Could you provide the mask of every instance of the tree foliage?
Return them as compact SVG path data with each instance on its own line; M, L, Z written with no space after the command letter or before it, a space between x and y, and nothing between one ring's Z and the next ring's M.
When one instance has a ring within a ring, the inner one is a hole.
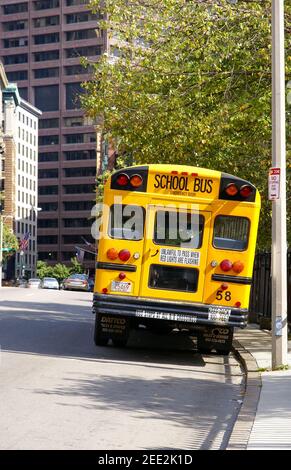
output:
M5 260L15 253L18 250L19 246L18 240L14 233L7 224L3 223L3 249L8 248L13 249L10 251L3 251L3 260Z
M224 0L106 0L102 12L105 19L101 25L116 42L115 54L104 55L94 67L94 79L85 85L87 92L83 98L83 104L89 115L94 116L103 115L104 134L117 143L118 152L131 155L136 163L178 163L211 168L244 177L256 185L263 196L263 202L259 242L261 247L267 246L270 240L270 213L271 205L267 200L267 175L271 162L271 0L238 0L236 5ZM290 52L291 6L286 3L286 50ZM92 10L100 8L100 0L91 0ZM289 55L286 73L288 80L291 67Z

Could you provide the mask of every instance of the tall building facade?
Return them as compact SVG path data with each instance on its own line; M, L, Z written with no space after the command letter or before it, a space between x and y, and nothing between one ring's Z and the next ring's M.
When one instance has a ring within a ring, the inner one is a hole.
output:
M76 246L88 249L90 243L94 244L91 234L91 210L95 202L95 187L96 169L100 164L97 160L99 152L95 126L83 114L78 97L81 90L81 83L90 77L87 70L80 65L80 57L85 56L96 62L106 47L106 37L98 32L98 15L90 12L87 0L0 0L0 56L4 63L9 82L17 82L20 96L40 109L42 114L39 124L39 164L38 175L39 197L38 204L42 210L39 214L38 231L38 258L45 261L68 263L75 254ZM87 268L94 268L94 254L86 253L84 263Z
M24 275L31 277L36 275L37 247L37 228L38 206L37 176L38 164L38 122L41 112L36 108L21 98L15 84L9 84L2 92L3 97L4 137L5 142L4 179L4 220L6 217L6 224L12 228L20 243L21 247L13 257L9 259L6 271L7 278L23 277Z

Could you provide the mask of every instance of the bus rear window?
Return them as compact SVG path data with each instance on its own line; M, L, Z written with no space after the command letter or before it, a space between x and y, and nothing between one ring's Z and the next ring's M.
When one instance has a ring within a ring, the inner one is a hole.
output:
M160 210L156 212L154 235L154 244L179 247L186 247L192 249L196 249L201 247L204 227L204 217L201 215L196 213L172 211L164 211Z
M116 204L111 206L110 210L109 227L109 236L115 239L138 240L143 239L144 226L145 214L145 210L142 206L126 205Z
M197 269L191 268L185 268L173 266L168 266L153 264L150 268L149 283L149 287L152 288L169 290L189 292L197 292L198 278L199 273Z
M220 249L242 251L246 250L248 245L250 222L247 218L234 216L227 216L221 215L216 217L214 225L214 230L213 247Z

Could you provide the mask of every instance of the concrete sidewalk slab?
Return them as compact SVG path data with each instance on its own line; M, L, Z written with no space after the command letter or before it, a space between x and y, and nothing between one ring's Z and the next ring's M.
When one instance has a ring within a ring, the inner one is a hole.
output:
M243 448L247 450L291 449L291 370L271 371L272 357L272 339L271 332L259 329L258 325L250 325L244 330L236 330L235 335L234 347L245 366L247 377L246 396L233 434L230 448ZM239 436L238 430L242 430L246 430L241 443L235 441L235 435ZM288 341L288 364L291 365L291 342ZM258 392L260 385L257 379L261 375L261 393ZM268 371L259 373L260 369L268 369Z

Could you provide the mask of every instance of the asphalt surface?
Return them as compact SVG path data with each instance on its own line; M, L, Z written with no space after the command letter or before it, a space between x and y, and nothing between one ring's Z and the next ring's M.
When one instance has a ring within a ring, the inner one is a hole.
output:
M195 349L195 343L188 337L175 334L167 336L154 335L146 331L132 332L127 349L119 349L112 346L96 347L93 342L93 332L94 318L91 312L92 293L16 288L1 288L0 293L0 343L1 347L0 366L0 412L1 428L0 449L159 449L225 449L243 398L243 374L234 356L200 355Z

